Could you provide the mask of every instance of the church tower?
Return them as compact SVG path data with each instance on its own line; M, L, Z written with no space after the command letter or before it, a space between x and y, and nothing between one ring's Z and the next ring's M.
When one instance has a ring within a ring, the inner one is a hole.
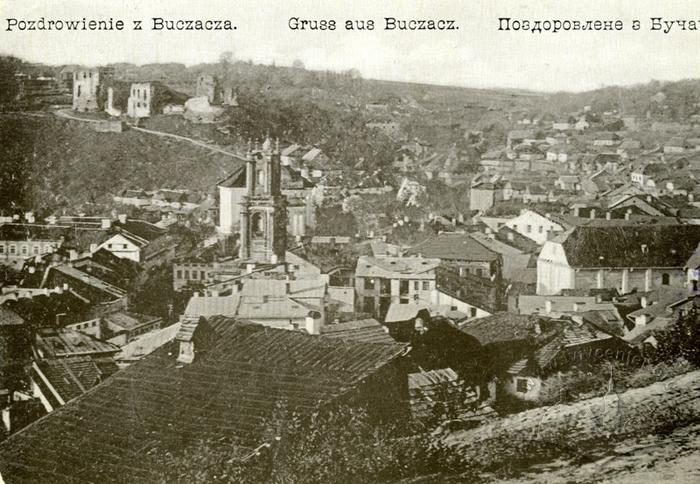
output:
M274 148L268 137L261 149L249 150L246 157L246 192L241 203L240 220L240 258L259 263L283 263L287 246L287 236L286 231L287 219L286 198L281 191L281 162L278 142Z

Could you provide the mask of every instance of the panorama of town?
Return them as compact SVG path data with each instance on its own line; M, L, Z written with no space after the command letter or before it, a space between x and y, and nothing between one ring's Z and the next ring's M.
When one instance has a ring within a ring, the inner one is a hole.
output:
M315 72L296 60L291 67L255 64L223 53L218 63L84 66L48 66L0 57L0 441L0 482L282 482L286 483L571 482L617 482L658 482L679 469L698 473L700 364L700 81L659 82L576 93L473 89L363 79L359 70Z

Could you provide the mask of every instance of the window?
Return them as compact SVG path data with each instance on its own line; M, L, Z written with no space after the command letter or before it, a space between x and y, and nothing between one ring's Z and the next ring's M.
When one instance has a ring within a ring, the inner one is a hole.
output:
M112 249L113 248L113 244L108 244L108 249Z
M127 244L123 244L122 247L123 249L127 249L128 247L128 245Z
M192 273L192 279L198 279L198 272L195 270L193 270Z
M532 226L530 225L526 225L526 233L531 233L532 231Z
M668 273L663 273L662 276L662 285L669 285L670 283L670 277Z
M22 245L21 247L21 251L22 255L28 255L28 246L26 245Z
M9 247L9 251L10 255L15 255L16 253L16 246L14 245L10 245Z
M538 229L539 233L542 234L544 230L544 227L543 226L539 226Z
M516 384L516 388L517 392L522 393L527 393L528 389L528 380L524 378L518 378Z
M428 282L430 281L423 281L422 284L422 289L425 291L429 290L430 283Z
M420 289L420 285L419 281L414 281L414 290L417 291Z
M5 246L4 244L0 244L0 254L4 254L5 252Z
M477 309L473 307L470 307L470 317L475 317L477 314Z
M205 274L206 276L205 271L200 271L200 279L204 280L205 278L206 280Z
M79 85L78 84L77 93L77 97L80 97L81 95L81 87L83 86Z
M33 256L34 255L38 255L40 252L40 246L38 245L34 245L32 249Z
M186 270L184 272L184 277L185 279L189 279L189 272L190 271Z
M478 276L482 277L483 275L483 269L481 268L477 268L475 271L477 276Z
M365 278L364 283L364 289L375 289L375 280L372 278Z

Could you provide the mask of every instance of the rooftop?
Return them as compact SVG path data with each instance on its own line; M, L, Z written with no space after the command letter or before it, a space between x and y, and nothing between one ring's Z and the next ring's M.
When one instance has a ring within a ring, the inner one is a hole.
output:
M160 478L154 460L168 452L175 452L198 440L208 440L230 449L235 444L244 451L259 446L267 437L264 423L272 414L277 404L284 401L289 411L304 414L316 410L318 403L327 403L359 386L364 380L404 352L404 346L397 344L374 344L312 336L223 318L214 318L209 323L213 336L192 363L184 365L176 362L177 346L171 343L114 375L101 384L4 441L0 445L0 471L4 480L15 484L41 482L157 482Z

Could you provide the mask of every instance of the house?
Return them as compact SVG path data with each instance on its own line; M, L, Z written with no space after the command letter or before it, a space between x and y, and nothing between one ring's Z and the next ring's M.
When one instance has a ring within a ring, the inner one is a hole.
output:
M566 120L559 120L552 123L552 129L556 131L567 131L572 128L571 124Z
M407 255L439 259L444 266L448 266L456 270L462 275L466 273L471 273L480 277L496 279L501 279L503 262L499 254L486 247L469 234L453 233L441 233L430 238L409 249Z
M489 391L501 392L525 401L534 401L538 399L545 377L576 367L586 369L602 361L627 361L634 352L624 341L584 322L579 323L566 319L554 319L531 315L517 315L509 313L498 313L488 317L459 324L461 331L477 339L482 346L482 366L492 378Z
M144 334L160 329L163 323L162 318L154 316L145 315L123 310L118 310L101 315L101 333L99 337L119 346L123 346Z
M512 130L507 134L507 138L506 143L507 149L512 149L516 146L522 144L532 144L536 143L539 139L534 131L528 130Z
M24 318L3 304L0 308L0 392L4 393L19 389L24 376L24 367L30 362L31 356L30 346L26 343L30 340L30 330Z
M63 226L26 223L5 223L0 226L0 264L20 269L28 258L53 252L61 247L69 232L69 227Z
M571 147L567 145L556 144L547 149L546 154L546 160L551 161L565 163L569 162L570 155L573 151Z
M610 204L607 208L614 214L626 214L645 215L657 217L672 217L676 216L676 210L672 207L662 201L658 198L651 195L643 195L639 194L625 196Z
M529 238L539 244L543 244L555 233L563 232L569 226L562 218L552 214L542 214L534 210L524 208L518 216L509 220L506 224L507 227L524 236Z
M167 231L149 222L143 220L129 219L124 215L120 215L119 220L112 224L111 234L98 246L97 250L104 249L118 257L127 259L142 264L152 265L173 258L177 241L168 235Z
M666 142L663 147L664 154L676 154L685 152L689 147L687 141L682 137L677 136L673 137Z
M406 346L399 344L377 344L307 335L224 318L191 323L178 334L177 339L109 378L85 394L0 443L0 475L4 481L16 484L35 482L68 483L76 480L110 482L155 482L163 478L163 455L178 454L187 446L187 454L197 460L204 455L193 444L199 441L209 441L213 447L209 452L227 451L232 459L244 459L264 450L274 438L266 426L283 401L286 411L306 418L318 409L331 410L342 402L365 405L374 418L406 419L409 415L406 376L399 368L399 359ZM67 458L75 453L76 445L80 446L80 458Z
M620 138L616 133L610 132L603 131L595 133L593 143L594 146L614 146L619 142Z
M607 226L577 226L545 242L537 262L537 294L544 295L557 294L566 289L616 288L622 295L635 289L647 291L663 286L685 287L687 283L686 264L700 243L700 226L688 225L631 225L620 224Z
M504 199L502 182L478 182L470 188L470 210L486 211Z
M558 179L554 183L555 187L561 190L570 191L581 191L581 181L579 175L560 175Z
M376 320L372 318L363 319L325 325L321 329L321 335L328 338L339 339L369 343L391 344L397 342L390 335L387 327L382 325Z
M540 250L534 241L514 233L507 228L506 231L501 230L494 234L493 232L488 234L475 233L470 234L471 237L490 250L500 255L503 262L502 271L502 277L507 280L516 280L522 276L523 271L527 271L533 255L530 250L517 246L514 241L515 234L531 243L536 248L532 251Z
M661 289L645 293L639 293L630 298L638 301L638 309L627 313L623 339L631 344L638 345L650 344L655 347L657 342L654 334L666 329L682 315L694 308L698 307L696 295L690 294L685 289L671 288L659 288Z
M382 320L391 303L407 304L418 301L430 301L431 293L436 287L436 269L441 263L440 259L417 257L378 257L361 256L357 262L355 272L355 289L361 311L377 317Z

